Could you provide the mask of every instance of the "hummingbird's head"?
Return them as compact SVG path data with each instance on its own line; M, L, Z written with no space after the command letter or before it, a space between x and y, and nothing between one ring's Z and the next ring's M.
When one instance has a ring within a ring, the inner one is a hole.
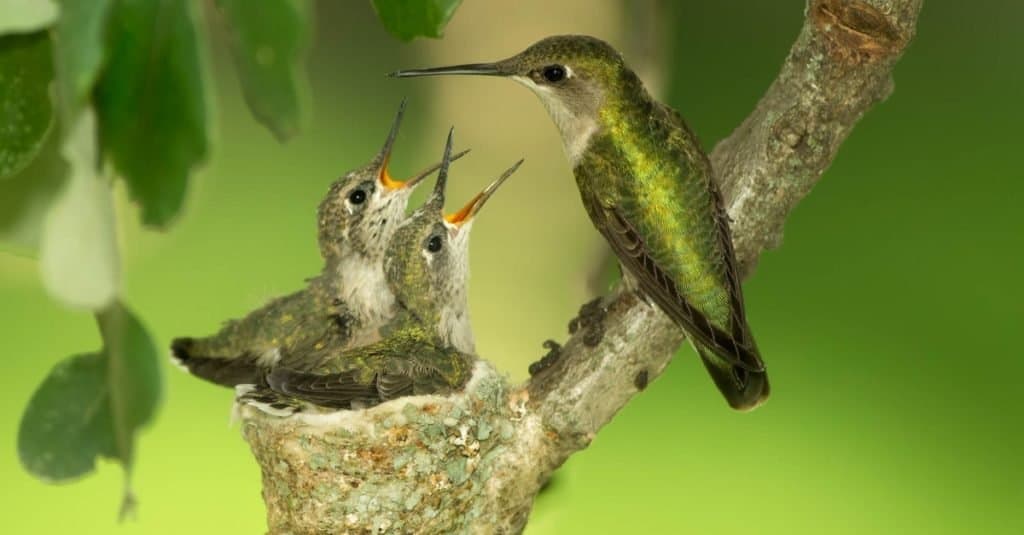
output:
M600 111L609 97L615 98L626 92L643 89L639 79L626 65L620 54L607 43L594 37L578 35L551 36L537 42L519 54L497 62L468 64L434 68L398 71L390 74L395 77L408 77L457 74L498 76L510 78L528 87L540 98L559 129L570 158L574 163L597 128Z
M400 222L404 219L408 200L415 187L440 167L440 163L434 164L406 180L395 179L390 173L388 166L407 102L403 99L382 149L367 165L350 171L333 183L319 207L318 215L319 241L322 256L330 263L346 257L381 260L387 243ZM469 151L463 151L453 156L452 160L458 159Z
M439 325L438 333L446 342L467 353L474 352L467 311L467 291L469 268L468 252L469 236L476 215L502 183L513 174L522 162L518 162L456 212L445 215L444 210L445 190L451 153L452 138L450 133L433 193L396 231L385 255L385 268L389 285L397 302L422 323Z

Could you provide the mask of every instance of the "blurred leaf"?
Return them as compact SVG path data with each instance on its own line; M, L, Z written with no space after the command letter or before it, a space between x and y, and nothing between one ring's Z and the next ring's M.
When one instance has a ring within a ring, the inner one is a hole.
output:
M106 19L111 5L111 0L59 0L61 4L61 12L57 22L54 43L54 56L58 94L66 122L71 122L81 105L85 103L97 79L104 57L104 44L103 39Z
M161 384L157 351L148 333L136 317L118 301L111 306L96 315L104 343L102 352L74 356L59 363L34 393L23 415L18 436L18 448L21 461L29 472L44 480L58 482L81 476L93 471L98 455L119 460L126 471L125 505L132 503L129 479L134 457L134 439L138 430L153 418L161 396Z
M50 40L47 31L25 35L8 35L0 38L0 179L10 177L27 166L37 154L54 120L49 85L53 77Z
M64 143L61 152L71 168L70 177L46 217L40 248L40 265L44 286L55 296L69 305L94 309L102 308L111 302L118 292L120 272L114 222L111 188L96 174L96 135L94 114L90 111L80 116Z
M51 0L0 0L0 35L5 35L11 33L21 33L34 32L49 27L58 17L58 6Z
M108 359L108 385L110 413L112 418L117 457L121 462L126 472L126 487L121 513L123 517L134 505L129 479L134 460L134 440L136 432L153 418L161 397L161 383L157 351L148 333L138 319L119 302L115 301L110 307L97 315L98 324L104 340L104 351Z
M228 35L231 51L247 103L256 119L272 131L279 141L284 142L296 133L300 126L300 96L305 90L306 79L298 68L307 47L309 23L307 2L303 0L266 0L257 4L246 0L218 0L217 5Z
M112 457L116 455L113 426L110 413L107 380L107 356L101 352L73 356L58 363L34 393L23 414L18 435L18 453L23 466L32 474L47 481L58 482L82 476L93 471L97 456Z
M0 182L0 249L19 254L34 255L38 248L45 216L65 183L68 173L68 166L59 155L60 141L56 129L52 129L37 157L24 169L9 179Z
M372 0L373 5L381 21L388 30L401 40L408 41L419 36L438 38L442 37L443 30L460 4L462 0Z
M126 181L132 197L141 204L142 221L149 226L165 226L181 208L190 172L205 158L207 150L206 113L195 30L189 11L191 3L174 0L121 0L111 9L107 32L108 59L94 95L99 115L103 152L111 157L118 172Z

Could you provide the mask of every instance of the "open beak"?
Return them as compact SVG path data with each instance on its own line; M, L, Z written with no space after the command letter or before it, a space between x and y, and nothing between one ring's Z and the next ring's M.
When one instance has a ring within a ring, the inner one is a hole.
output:
M384 145L376 159L379 163L378 180L385 191L392 192L414 187L441 167L441 163L436 163L406 180L395 179L389 172L389 162L405 111L407 99L403 98ZM467 154L470 150L465 150L451 156L450 161L454 161Z
M442 75L472 75L495 76L505 76L513 74L504 68L503 62L497 62L495 63L480 63L421 69L402 70L389 73L388 76L397 78Z
M497 190L520 166L524 160L520 160L511 167L474 197L463 207L459 211L445 216L445 219L449 225L459 228L472 221L476 215L484 205Z

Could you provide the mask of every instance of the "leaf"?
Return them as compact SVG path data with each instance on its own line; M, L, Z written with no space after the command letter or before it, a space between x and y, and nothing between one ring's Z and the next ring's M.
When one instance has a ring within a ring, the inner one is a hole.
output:
M114 457L116 453L107 384L107 357L99 352L73 356L58 363L34 393L23 414L18 433L18 453L23 466L32 474L47 481L58 482L79 477L93 471L97 456Z
M151 420L154 415L161 396L161 386L157 351L148 333L138 319L119 302L115 302L96 316L104 342L104 352L108 358L108 376L111 412L113 417L118 457L126 467L130 469L133 459L133 438L136 431Z
M299 66L308 45L308 3L303 0L266 0L257 4L248 0L218 0L216 4L227 33L231 52L248 106L257 120L273 132L279 141L284 142L296 133L300 126L300 94L307 92L305 75L299 73Z
M23 415L18 434L18 451L21 462L30 473L46 481L58 482L80 477L92 471L98 456L119 460L126 472L125 504L132 504L129 480L134 458L134 439L140 428L152 420L161 396L161 383L156 349L148 333L136 317L118 301L96 315L104 343L102 352L74 356L58 363L34 393Z
M97 160L94 116L91 112L81 114L60 151L71 167L70 177L46 217L40 247L40 266L44 285L52 295L72 306L99 309L110 303L118 292L120 275L119 260L116 241L112 195L108 186L96 173L95 167Z
M81 106L85 104L99 74L104 58L104 29L112 0L59 0L61 8L54 35L54 61L56 73L57 93L66 123L71 123Z
M32 255L38 250L43 224L47 213L66 182L69 168L59 154L60 137L54 128L47 137L37 157L24 169L9 179L0 182L0 249L19 254Z
M53 112L49 86L53 76L50 39L46 31L25 35L9 35L0 37L0 180L10 177L25 168L37 154L53 122Z
M444 29L462 0L372 0L373 6L382 22L388 31L403 41L409 41L416 37L421 36L436 38L442 37Z
M0 0L0 36L12 33L24 33L33 32L47 28L58 18L58 6L51 0Z
M111 158L118 173L126 180L131 196L141 204L141 220L147 225L165 227L181 208L190 174L207 154L206 110L195 31L189 11L190 2L174 0L121 0L115 4L109 15L107 34L108 59L95 92L103 150Z

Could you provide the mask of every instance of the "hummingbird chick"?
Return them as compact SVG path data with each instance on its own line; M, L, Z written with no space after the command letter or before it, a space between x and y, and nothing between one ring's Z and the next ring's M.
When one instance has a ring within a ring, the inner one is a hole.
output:
M267 374L264 387L247 388L238 399L273 414L286 415L310 404L329 409L355 409L374 405L399 396L448 393L459 389L468 381L476 358L467 309L468 257L469 234L476 215L498 188L523 162L518 162L456 212L444 216L444 201L451 151L450 132L435 189L430 198L397 229L387 248L384 261L387 283L396 301L396 315L383 331L386 337L376 343L323 356L315 361L307 361L299 371L283 364L274 368Z
M440 167L439 162L405 181L395 180L389 172L388 165L405 110L403 99L382 149L368 164L346 173L331 185L318 210L318 242L324 265L321 274L309 280L306 288L273 300L238 320L230 320L216 334L202 338L178 338L172 341L172 358L194 375L211 382L230 387L258 382L266 369L282 363L283 355L295 355L289 348L310 347L325 351L373 342L379 338L378 329L393 317L394 298L384 281L383 260L385 246L406 215L408 199L416 186ZM469 151L463 151L452 158L457 159Z
M653 99L619 53L608 44L594 37L569 35L545 38L518 54L502 61L394 72L395 77L461 74L506 77L528 87L539 97L559 131L588 215L616 254L623 269L626 284L660 307L687 335L719 390L734 409L749 410L766 401L770 390L765 368L748 325L726 211L708 158L697 139L677 112Z

